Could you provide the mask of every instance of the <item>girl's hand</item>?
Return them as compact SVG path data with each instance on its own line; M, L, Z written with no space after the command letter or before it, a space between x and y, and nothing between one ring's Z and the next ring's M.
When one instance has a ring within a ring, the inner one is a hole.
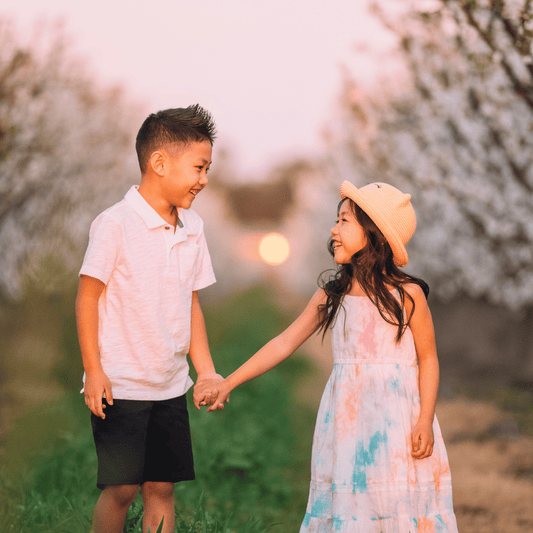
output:
M212 404L207 408L207 412L218 410L222 410L224 407L224 403L228 403L231 390L227 383L227 380L225 380L219 384L218 389L218 396L214 400Z
M93 414L105 420L105 415L103 410L106 407L101 398L105 397L109 405L113 405L113 399L110 381L102 370L98 370L93 372L86 372L84 390L85 403Z
M198 409L202 406L208 406L212 404L216 399L218 395L218 391L219 390L215 389L207 392L204 397L200 400L198 405Z
M211 373L207 374L199 374L197 381L194 387L193 398L193 402L196 408L199 409L203 406L212 404L217 399L218 393L218 385L223 382L224 378L216 373Z
M412 433L412 449L411 456L417 459L422 459L432 455L434 443L434 436L432 423L428 421L423 421L419 420Z

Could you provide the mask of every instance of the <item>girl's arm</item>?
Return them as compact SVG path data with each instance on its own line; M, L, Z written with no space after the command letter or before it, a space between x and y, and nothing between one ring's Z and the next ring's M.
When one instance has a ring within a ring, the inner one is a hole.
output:
M410 328L412 332L419 364L419 384L421 408L419 418L412 434L412 456L419 459L428 457L432 454L434 441L433 428L433 423L439 383L439 368L432 317L424 294L420 286L416 284L409 284L404 287L415 302L415 310L410 322ZM412 303L407 300L406 305L407 317L411 311Z
M198 291L193 291L192 295L191 312L191 336L189 352L189 356L194 367L197 373L197 384L207 380L211 383L222 381L223 377L216 373L209 348L205 322L198 298ZM194 404L199 410L201 405L208 405L212 403L211 395L207 391L202 394L198 392L195 386L193 397Z
M301 315L284 331L269 342L218 386L218 396L214 402L207 410L211 411L223 408L224 402L231 391L238 386L265 373L280 363L288 357L297 349L318 329L319 323L318 306L326 303L326 296L323 290L319 289L314 295Z

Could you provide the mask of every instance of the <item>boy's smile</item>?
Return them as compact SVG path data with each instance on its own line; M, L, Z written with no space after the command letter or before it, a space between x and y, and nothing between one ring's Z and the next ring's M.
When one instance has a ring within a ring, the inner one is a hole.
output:
M212 150L210 142L206 140L201 142L194 142L179 149L175 152L165 150L166 154L164 169L164 175L162 181L162 191L167 202L174 207L180 207L186 209L190 208L195 198L208 183L207 173L211 164Z

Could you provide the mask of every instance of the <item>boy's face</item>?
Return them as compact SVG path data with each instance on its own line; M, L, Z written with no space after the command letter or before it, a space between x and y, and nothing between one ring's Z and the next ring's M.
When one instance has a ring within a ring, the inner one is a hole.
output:
M176 152L166 151L165 169L165 173L163 181L163 192L167 201L173 206L187 209L191 207L192 203L196 196L208 183L207 172L211 164L212 148L210 141L206 140L201 142L195 142L177 150Z

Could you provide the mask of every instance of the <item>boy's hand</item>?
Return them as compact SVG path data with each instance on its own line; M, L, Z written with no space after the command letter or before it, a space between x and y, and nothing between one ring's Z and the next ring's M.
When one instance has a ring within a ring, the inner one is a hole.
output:
M93 414L105 420L105 415L103 410L106 406L103 404L102 399L105 395L108 404L113 406L113 397L111 388L111 384L105 373L100 370L88 373L86 372L84 389L85 403Z
M219 385L224 383L224 378L217 374L212 373L208 374L199 374L198 377L197 382L194 388L193 400L196 407L199 410L201 406L212 405L217 400L219 392ZM229 403L229 391L225 398L225 402ZM221 410L223 407L219 407Z
M209 390L204 394L203 398L199 401L198 408L198 409L202 406L207 406L212 404L216 399L218 395L218 391L219 390L215 389L213 390Z
M417 459L422 459L431 456L433 451L434 439L433 428L431 422L423 421L419 420L412 433L412 449L411 456Z
M197 381L194 387L193 397L193 401L196 408L199 410L201 406L210 405L216 400L218 393L218 384L223 382L224 378L218 374L214 373L201 374L201 372L198 376Z
M218 395L214 398L212 404L207 408L207 412L218 410L222 410L224 407L224 403L229 403L230 389L228 385L226 379L224 381L218 384Z
M206 382L201 383L199 387L195 386L193 397L193 401L198 410L202 406L211 405L216 399L218 395L218 389L213 387L217 387L216 382L215 384L210 380Z

